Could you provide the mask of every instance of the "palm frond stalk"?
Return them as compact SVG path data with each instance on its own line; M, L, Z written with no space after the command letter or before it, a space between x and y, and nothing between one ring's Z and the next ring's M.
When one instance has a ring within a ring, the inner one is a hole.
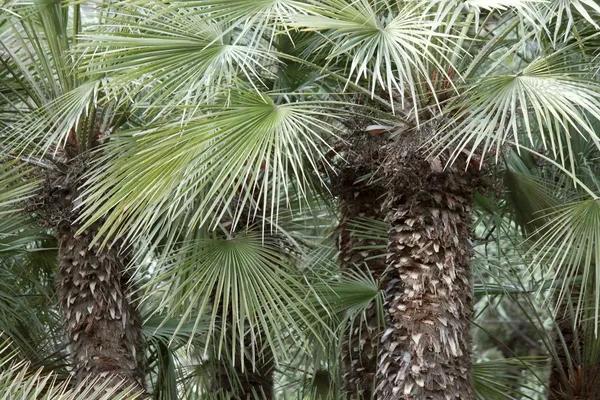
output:
M386 312L388 327L382 336L379 354L379 369L377 379L377 392L382 399L406 398L430 399L471 399L473 395L470 326L469 320L472 312L472 290L470 260L472 250L469 242L473 191L477 186L477 172L466 168L465 160L459 160L452 166L443 171L441 159L427 159L419 149L420 141L419 134L407 132L403 140L388 149L385 172L390 189L386 204L386 221L391 224L388 235L387 280L384 308Z

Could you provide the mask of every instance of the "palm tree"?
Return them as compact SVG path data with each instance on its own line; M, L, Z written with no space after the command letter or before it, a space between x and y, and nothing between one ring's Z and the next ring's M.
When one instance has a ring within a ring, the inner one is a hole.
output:
M340 162L338 171L333 183L333 192L339 199L340 214L338 247L340 267L343 273L367 272L377 279L383 277L386 267L386 249L377 238L361 235L355 232L362 222L383 221L382 205L385 198L386 191L377 170L383 156L381 148L386 142L385 138L378 139L364 132L355 132L350 143L344 150L344 160ZM344 379L345 391L348 395L368 399L373 398L374 382L377 371L378 338L381 327L374 301L369 306L365 311L364 321L360 319L350 324L345 334L342 353L344 360Z
M549 162L532 155L515 156L511 157L507 174L507 187L512 193L510 204L513 208L534 256L531 264L536 273L548 275L543 279L548 283L542 288L550 293L555 321L553 336L550 340L550 353L552 357L552 374L550 382L550 393L557 398L569 398L588 397L596 392L598 360L597 352L598 340L595 315L597 292L594 287L596 266L596 261L592 253L598 247L594 238L596 226L596 201L585 199L595 185L598 151L594 144L586 141L575 134L567 142L575 157L572 161L579 184L573 187L570 176ZM593 127L597 130L599 124L595 121ZM559 223L562 229L555 229Z
M591 60L588 49L595 33L583 37L574 33L579 24L593 25L594 6L584 2L539 4L522 1L494 1L481 8L474 1L262 1L225 1L115 5L110 26L82 35L79 47L87 69L107 75L106 94L136 96L135 111L155 123L109 139L83 194L85 229L103 221L98 233L105 244L117 236L136 241L167 237L177 219L186 219L182 229L218 226L230 208L232 226L238 225L245 205L258 202L264 218L276 225L281 203L290 197L291 190L303 194L327 183L328 151L337 151L331 137L353 138L358 130L383 134L385 146L365 173L380 172L387 187L381 213L390 224L384 285L387 328L381 335L376 376L378 398L472 398L469 321L471 311L470 230L473 192L479 184L479 165L492 152L497 160L509 144L522 151L534 151L538 140L550 151L552 161L568 171L567 160L574 150L558 151L570 131L597 141L588 116L599 115L597 83L589 80ZM371 389L357 387L356 382L368 382L374 369L370 366L345 386L367 394ZM352 264L367 265L378 278L383 266L367 253ZM347 131L341 121L358 109L357 128ZM354 204L342 203L342 210L353 210ZM293 29L309 31L298 36Z
M360 325L345 324L346 393L350 397L374 395L369 383L375 374L377 398L472 398L469 320L471 313L470 225L474 191L479 184L479 165L493 153L499 161L510 146L521 152L534 152L583 188L573 168L575 149L562 146L568 136L579 135L598 143L590 120L599 116L597 81L593 80L594 4L586 1L563 2L491 1L483 9L478 1L273 0L218 0L176 3L160 1L105 4L99 16L108 22L70 40L68 34L56 35L55 52L76 41L72 57L87 83L71 85L28 119L10 123L10 148L45 150L71 160L60 177L49 174L50 182L59 182L81 200L61 243L68 249L76 231L88 238L79 251L92 246L116 258L115 244L135 243L138 257L149 256L155 264L146 270L153 279L143 287L146 299L158 296L157 310L197 325L210 314L209 335L219 334L216 358L224 358L223 344L243 366L252 342L264 341L280 366L286 338L304 330L304 337L316 338L323 320L306 299L304 276L290 267L285 250L261 241L273 233L295 238L295 233L282 228L280 219L295 200L309 209L315 194L330 186L340 202L340 259L346 280L365 272L380 285L361 298ZM349 228L367 217L389 224L385 250L378 241L351 235ZM577 221L582 208L570 207L548 227ZM257 222L247 237L230 235L238 229L245 231L250 220ZM548 236L539 243L540 255L557 241ZM382 310L387 327L379 334L376 308ZM595 192L586 186L586 206L595 201ZM83 160L74 156L98 148L102 150ZM70 181L84 174L85 190ZM382 307L375 305L378 289L384 292ZM127 121L128 129L116 135L111 132ZM252 370L266 356L251 359ZM61 72L57 76L65 82L74 77ZM9 92L19 99L28 90ZM39 71L54 71L52 62ZM261 218L248 218L247 208ZM17 68L9 62L5 74ZM231 320L221 315L231 308ZM315 378L323 364L315 364ZM222 264L232 273L223 276Z
M98 227L88 227L80 232L79 213L74 202L79 195L83 176L96 149L108 132L124 122L123 113L106 104L98 105L99 82L73 73L78 61L69 54L81 29L82 14L80 5L64 8L59 3L45 2L30 4L8 2L0 19L2 39L0 78L3 82L1 110L3 117L2 142L3 162L13 158L36 166L39 183L27 207L43 226L54 231L59 249L58 290L63 327L69 340L69 352L77 383L114 374L139 389L143 388L143 355L140 317L127 269L130 259L122 241L109 248L100 248L93 243Z

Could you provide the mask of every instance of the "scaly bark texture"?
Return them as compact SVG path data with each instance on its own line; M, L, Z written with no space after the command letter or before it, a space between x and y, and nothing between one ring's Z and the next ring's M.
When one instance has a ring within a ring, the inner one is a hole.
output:
M355 133L344 156L345 160L338 172L334 190L339 199L340 217L338 249L342 272L350 270L370 271L376 279L381 279L386 267L385 255L386 250L377 239L359 237L352 232L352 222L364 218L383 222L382 204L386 192L377 179L377 172L381 164L381 149L386 139L371 136L365 133ZM377 309L373 301L362 318L355 319L345 332L342 345L343 387L344 393L351 399L372 399L374 394L374 384L377 367L378 339L379 331ZM366 175L374 175L370 178L364 179Z
M42 203L39 208L45 215L47 223L55 229L58 238L59 254L58 287L59 304L66 334L69 340L69 349L76 383L85 379L104 378L113 375L138 390L143 391L143 353L140 315L136 307L129 275L126 268L130 259L119 252L121 242L103 250L96 245L90 245L97 232L97 226L92 226L79 235L75 235L80 226L74 222L78 215L72 203L76 198L79 179L86 166L81 160L73 160L66 164L59 165L58 169L47 173L45 183L38 196Z
M77 226L62 223L58 230L59 255L60 263L58 275L60 308L64 318L66 332L70 342L70 350L76 381L79 382L87 377L102 377L114 374L140 390L143 386L143 355L140 317L133 299L128 274L124 273L127 262L116 248L98 250L98 246L89 247L95 233L93 229L85 231L76 237Z
M417 148L421 141L409 136L389 148L384 172L390 185L386 206L387 212L386 219L390 224L388 239L388 280L384 307L389 324L381 339L377 385L377 399L382 400L394 399L415 400L469 400L473 398L471 379L472 362L470 356L471 341L469 320L472 308L472 294L470 260L472 250L468 240L470 235L472 194L477 182L477 172L470 168L466 171L464 161L459 160L447 170L443 170L444 161L427 159Z

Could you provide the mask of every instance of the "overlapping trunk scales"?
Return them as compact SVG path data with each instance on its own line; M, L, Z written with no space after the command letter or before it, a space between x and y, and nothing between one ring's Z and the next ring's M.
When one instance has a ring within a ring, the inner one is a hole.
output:
M379 358L377 393L379 400L395 399L416 400L472 400L469 320L472 297L470 261L471 250L468 240L470 233L472 193L475 185L472 171L466 172L464 163L460 163L443 172L440 160L426 160L417 149L416 144L406 142L391 148L386 165L386 175L391 186L387 202L387 221L391 224L388 240L388 281L384 308L389 326L382 336Z
M78 194L77 188L81 183L80 178L87 167L84 159L78 157L63 164L57 163L57 168L47 172L34 204L37 212L41 213L46 226L55 230L58 239L59 253L58 288L59 305L68 342L74 376L77 382L87 379L101 379L114 374L127 385L137 390L143 390L143 363L144 353L142 345L141 319L134 300L130 277L126 270L130 259L120 252L121 241L112 247L100 249L98 245L90 246L97 231L96 224L76 236L79 226L74 222L79 215L72 205Z
M380 247L381 243L375 239L355 235L352 231L352 222L362 219L383 221L382 205L385 191L376 181L375 176L365 180L365 176L375 174L380 165L380 150L386 139L357 134L346 156L346 161L338 175L338 180L335 190L339 197L341 218L339 229L339 256L342 272L353 270L368 271L377 279L381 278L385 270L385 248ZM374 385L377 368L377 359L379 330L376 304L371 303L363 317L356 318L344 334L342 346L343 388L345 394L351 399L371 399L374 395Z
M343 377L344 391L350 398L371 399L373 395L374 384L377 367L377 354L379 329L378 325L377 310L375 304L371 303L367 309L364 318L357 318L345 333L342 348ZM342 219L340 229L340 257L342 270L354 269L369 270L376 278L380 278L385 269L385 250L373 249L368 248L381 244L372 239L356 237L352 233L348 226L354 218L360 217L381 220L381 200L375 190L369 190L368 185L359 185L352 187L357 196L341 202Z
M65 329L69 339L70 351L76 381L79 382L86 378L106 377L113 374L124 380L128 386L132 386L139 390L143 388L143 354L140 317L133 300L129 277L125 272L127 262L115 247L99 250L98 246L89 247L96 231L92 230L84 231L80 236L74 236L78 227L62 223L58 230L59 255L60 259L59 274L59 294L60 308L64 318Z

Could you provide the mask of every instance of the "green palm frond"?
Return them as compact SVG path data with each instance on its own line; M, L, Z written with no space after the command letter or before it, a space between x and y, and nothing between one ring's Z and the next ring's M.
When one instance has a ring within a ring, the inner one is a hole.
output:
M553 190L553 183L542 178L533 176L530 174L507 170L504 181L507 188L509 190L507 198L514 210L516 222L528 233L533 233L538 228L546 222L545 215L546 211L555 207L560 203L556 195L557 191Z
M192 390L193 385L189 381L195 379L198 371L186 371L186 367L189 357L195 355L201 355L206 343L207 334L209 327L210 318L206 317L202 319L201 323L196 325L193 321L181 325L179 319L160 315L146 317L143 326L143 332L147 347L147 369L146 374L153 398L160 400L175 400L179 398L179 394L187 390ZM194 344L190 347L185 345L190 342Z
M14 362L8 350L8 342L4 341L0 346L0 399L17 399L66 400L132 400L137 398L137 394L116 381L93 382L85 381L71 389L69 380L60 380L52 374L46 374L41 371L30 371L29 364Z
M185 245L170 257L162 262L146 285L147 298L151 297L157 311L164 311L167 315L179 318L179 323L173 332L178 333L185 323L193 318L192 336L196 335L205 316L210 315L207 336L217 334L215 345L220 355L224 343L237 343L241 347L228 349L234 359L243 355L244 346L258 337L274 349L286 349L282 341L287 333L303 331L301 326L312 326L314 320L319 318L311 304L305 299L307 290L290 269L287 257L273 240L256 233L248 232L228 239L206 238Z
M12 122L5 124L0 131L0 144L8 151L33 157L38 157L50 152L53 156L63 148L76 147L79 152L85 152L101 139L98 135L112 130L122 108L109 104L104 89L106 81L81 76L77 71L80 60L71 53L80 26L74 23L69 16L69 12L79 12L79 5L73 5L73 11L54 2L44 1L33 4L29 2L15 2L6 6L6 12L0 16L0 23L7 25L1 36L0 81L7 83L0 100L0 110L10 116Z
M144 0L132 2L140 5L150 4L164 8L164 13L182 9L192 11L196 16L205 20L219 21L229 27L223 32L227 35L231 32L238 31L249 40L248 44L253 47L259 42L264 40L271 41L274 35L285 31L286 27L281 25L281 21L286 21L289 14L303 11L305 5L302 1L294 0L258 0L254 1L240 0L202 0L190 1L175 5L160 1L149 2ZM151 15L156 16L154 12L150 11Z
M373 302L376 302L376 306L381 308L383 299L378 281L373 278L368 272L354 271L345 271L343 275L337 281L329 282L323 282L318 285L314 285L313 289L316 294L316 300L323 306L323 310L338 318L360 319L366 308L371 306ZM379 314L381 318L381 322L383 325L383 314L382 310Z
M2 66L7 69L11 76L24 90L28 98L23 105L31 107L40 107L77 85L77 75L71 73L74 66L73 59L67 56L67 52L70 48L72 36L67 30L68 23L63 7L55 2L47 1L32 2L28 1L8 1L4 6L4 11L0 16L0 23L5 24L6 28L1 33L0 48L2 52Z
M442 70L439 59L445 47L435 41L448 35L436 31L437 25L418 2L385 2L330 0L328 1L308 1L307 13L291 15L291 26L310 31L323 31L322 47L329 62L347 62L344 74L348 82L366 81L372 96L378 89L399 95L403 108L407 97L412 103L418 99L423 89L420 82L425 82L427 87L433 87L430 74L434 70Z
M377 241L378 244L367 248L372 250L377 249L387 249L388 233L390 226L388 222L374 220L369 218L359 217L348 221L348 228L353 236L360 239L367 239ZM366 248L360 247L356 247L355 250L366 250Z
M23 201L30 197L36 185L36 181L34 178L34 169L26 165L20 160L4 155L0 155L0 217L9 215L22 210L23 205Z
M600 222L600 205L596 199L573 202L562 205L547 215L549 222L539 229L539 238L533 245L531 251L534 256L531 268L549 271L552 281L558 282L561 286L561 294L559 300L569 288L573 279L578 276L582 277L583 284L580 289L580 300L576 311L577 319L581 317L583 299L589 296L594 299L595 311L593 318L597 324L599 320L600 306L600 279L598 279L600 268L600 236L598 227Z
M100 233L105 235L105 242L112 238L125 235L135 239L140 232L151 232L150 227L163 215L169 224L193 204L195 210L189 220L190 227L208 223L214 226L220 221L229 209L233 209L232 222L234 226L240 221L242 208L253 204L261 209L261 214L277 223L277 204L289 200L295 191L305 196L313 184L312 173L319 177L320 169L327 165L323 151L330 148L323 138L336 132L335 126L321 119L325 115L335 121L336 112L329 107L311 102L297 102L289 104L277 104L268 96L249 91L232 95L229 102L214 106L204 106L205 114L192 118L184 127L176 122L145 129L124 132L115 136L106 147L107 155L99 157L95 168L89 176L88 187L83 196L85 226L107 215ZM293 180L295 187L288 185Z
M455 125L449 125L440 132L438 147L452 148L455 155L462 151L480 149L484 156L490 152L494 152L497 160L505 143L514 143L518 150L520 146L536 145L539 139L544 147L567 168L574 170L574 164L566 165L567 160L575 160L568 138L573 131L600 146L593 122L600 117L600 94L598 82L590 78L588 69L578 61L570 60L567 53L576 49L577 43L557 51L550 55L540 56L513 75L488 76L476 83L468 90L465 98L459 101L457 118L460 122ZM526 133L523 139L521 132Z
M597 21L600 14L600 6L596 1L590 0L551 0L541 5L541 11L544 17L543 22L553 28L553 32L549 30L550 37L557 45L560 40L567 41L577 30L581 28L581 22L592 25L595 29L600 29Z
M536 389L518 383L518 379L522 376L522 370L527 369L544 367L547 362L547 357L534 357L532 358L510 359L502 359L490 361L484 361L475 363L473 367L473 377L475 393L475 399L480 400L503 400L532 399L536 398L523 393L530 390L535 395ZM543 395L543 392L538 392L537 395Z
M23 211L37 186L37 176L34 169L22 160L0 155L0 329L3 338L10 338L10 347L17 349L20 357L34 364L36 368L41 367L51 369L60 368L61 358L57 351L59 338L58 331L59 325L56 313L52 308L53 286L52 278L57 264L56 243L55 238L37 224L34 218Z
M176 107L187 106L181 118L188 118L194 115L194 105L213 101L215 95L236 83L238 74L249 82L257 82L257 86L264 90L261 80L272 75L278 60L272 52L267 51L268 42L250 46L245 32L233 31L217 19L208 19L196 8L190 6L174 8L157 2L153 8L145 6L119 9L116 16L108 18L106 28L99 26L98 32L92 31L80 36L79 50L82 54L88 74L110 74L107 90L112 97L123 90L127 95L127 101L135 100L135 108L140 108L157 119L172 113Z
M49 152L54 153L60 148L66 147L69 139L81 144L82 150L86 150L85 146L92 142L95 133L94 118L88 118L91 112L95 114L97 110L99 90L102 82L87 82L60 96L20 118L0 132L0 143L17 154L27 154L31 156L41 156Z

